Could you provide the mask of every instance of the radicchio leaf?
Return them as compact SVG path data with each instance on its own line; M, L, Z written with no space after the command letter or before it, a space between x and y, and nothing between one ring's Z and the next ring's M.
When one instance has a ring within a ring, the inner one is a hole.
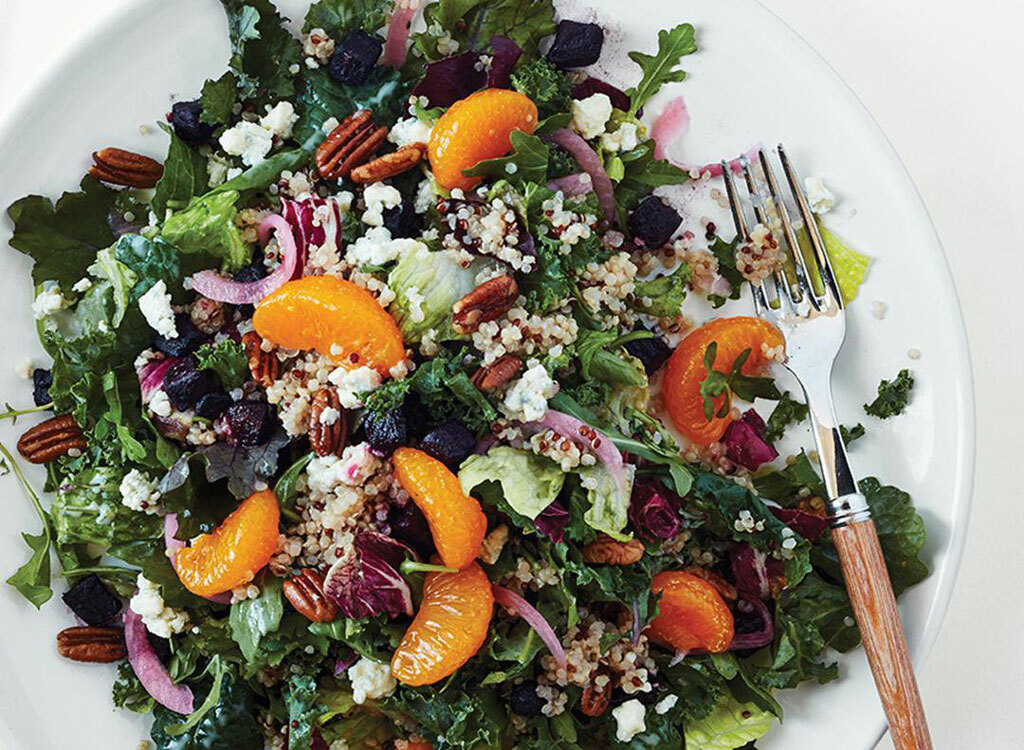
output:
M751 409L745 412L741 418L730 423L722 439L729 459L751 471L755 471L763 464L775 459L778 455L776 449L763 438L765 423L755 410Z
M570 520L569 513L559 501L555 500L544 509L533 521L535 528L550 539L554 543L559 543L563 541L564 532Z
M325 593L335 602L346 617L354 619L362 619L384 613L391 617L413 614L412 593L406 581L399 571L399 567L410 551L400 542L375 532L361 531L355 539L356 556L351 559L338 560L327 573L324 585Z
M679 510L680 506L679 498L660 482L653 479L641 479L634 482L629 511L629 518L634 528L640 535L649 539L670 539L676 536L679 530L680 522Z
M510 83L510 74L522 54L520 47L510 38L496 35L491 38L492 61L487 74L487 86L494 88L508 88Z
M207 481L212 483L224 479L228 479L228 489L236 499L245 499L255 491L257 484L269 484L277 471L279 451L291 440L282 430L277 430L265 444L252 447L233 446L225 442L220 441L179 458L162 479L158 489L164 495L183 486L190 475L192 460L197 459L202 461Z
M573 86L571 92L573 99L580 100L585 99L597 93L602 93L608 96L615 108L624 111L628 111L630 107L630 99L622 90L607 82L593 76L589 76Z
M487 82L487 74L480 63L480 57L477 52L468 51L426 65L425 75L412 92L415 97L426 96L429 107L447 107L484 86Z
M797 509L792 509L769 506L769 510L780 520L803 537L812 541L816 540L828 528L830 523L828 518Z
M730 551L730 563L738 592L749 599L769 599L772 595L773 581L778 582L784 579L784 567L782 562L745 543L733 545Z

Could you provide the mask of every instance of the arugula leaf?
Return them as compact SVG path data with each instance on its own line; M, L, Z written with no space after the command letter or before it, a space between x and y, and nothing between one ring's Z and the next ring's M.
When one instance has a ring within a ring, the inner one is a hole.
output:
M55 205L47 198L36 195L27 196L11 204L7 210L15 229L8 244L35 260L32 276L36 284L52 279L68 290L82 277L93 260L97 251L112 244L114 239L108 223L108 216L118 195L88 175L81 182L79 192L65 192Z
M642 68L642 78L637 85L626 92L631 101L629 115L634 116L645 103L666 83L683 81L686 75L684 71L677 69L682 57L697 52L694 27L688 22L677 26L670 30L660 30L658 36L658 50L656 54L651 55L636 51L629 53L629 57Z
M645 372L637 360L623 350L619 351L622 345L636 339L649 338L653 335L646 331L634 332L621 336L615 331L603 331L588 329L581 329L575 343L575 349L580 365L580 374L587 380L595 380L632 387L647 387L648 380Z
M242 385L246 380L249 373L247 356L241 342L231 339L227 339L215 344L205 344L198 348L195 353L199 369L209 369L214 371L219 377L225 389L229 391Z
M0 443L0 448L7 471L12 471L28 495L36 512L43 524L43 531L38 536L22 532L22 537L33 553L29 561L5 581L15 588L38 609L53 596L50 586L50 550L53 536L50 518L43 508L38 495L28 482L15 459L4 445Z
M310 675L292 675L288 680L285 696L285 702L288 709L288 723L289 727L288 742L288 750L312 750L313 726L322 711L322 706L318 705L316 680Z
M893 381L883 379L879 385L876 399L869 404L864 405L865 413L883 419L887 419L903 413L907 406L915 382L913 376L908 369L902 369Z
M302 45L284 25L286 20L280 16L271 0L221 0L227 15L232 54L229 63L238 80L238 87L243 99L252 99L259 105L276 102L290 97L295 93L294 76L289 70L290 65L302 63Z
M204 83L201 93L201 113L200 120L209 125L225 125L231 121L238 87L238 79L233 72L229 71L216 80L209 79Z
M513 148L512 152L505 156L481 161L471 168L463 171L466 176L492 177L505 179L514 184L528 182L537 183L546 179L550 150L547 144L539 137L516 130L510 134L510 141Z
M781 396L776 406L767 421L763 437L768 443L773 443L781 438L784 434L785 430L790 424L799 423L806 419L808 414L808 409L807 405L791 398L790 393L786 390Z
M151 205L156 217L163 217L167 208L178 208L187 206L192 198L205 192L208 184L207 159L177 136L173 129L166 123L161 122L160 127L171 137L168 154L164 162L164 171L156 186Z
M278 479L274 487L274 493L283 509L293 509L299 493L298 481L306 467L316 454L312 452L308 452L294 462Z
M718 750L722 748L735 748L744 747L765 735L773 726L773 715L752 703L741 703L726 692L721 701L710 714L700 719L689 722L684 726L685 746L688 750Z
M248 660L254 659L262 639L266 635L277 630L284 612L281 578L268 574L263 580L261 592L258 597L232 604L229 619L232 637L238 645L244 657Z
M621 226L627 226L625 218L637 205L642 198L648 195L657 187L683 184L690 179L689 173L666 160L654 158L654 141L646 141L635 149L620 155L624 171L622 176L615 186L616 202L619 208Z
M729 299L738 299L745 280L736 265L736 248L739 242L739 236L730 242L726 242L717 236L709 249L718 261L718 273L729 282L731 289ZM724 302L723 298L715 307L720 307Z
M713 369L717 354L717 342L712 341L707 347L704 357L705 377L700 383L700 391L703 401L703 412L706 420L711 421L713 417L723 418L728 414L733 395L751 403L755 398L778 399L782 397L771 377L756 377L743 375L742 368L752 352L749 348L742 351L732 363L727 373ZM714 400L724 396L716 414Z
M634 298L630 304L637 311L656 317L672 317L680 314L680 308L687 295L688 287L692 274L691 268L685 263L680 263L672 273L645 281L637 282L635 287Z
M309 6L302 29L305 34L315 28L323 28L335 41L340 41L347 31L358 29L373 33L385 25L390 4L387 0L317 0Z

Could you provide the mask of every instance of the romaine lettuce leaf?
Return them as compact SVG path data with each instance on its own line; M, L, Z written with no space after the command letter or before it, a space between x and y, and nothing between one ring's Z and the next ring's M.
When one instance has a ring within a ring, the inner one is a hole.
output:
M557 497L564 483L565 475L557 464L548 459L530 452L506 446L494 446L484 455L472 455L462 465L459 472L459 479L464 492L470 494L479 485L488 482L500 482L505 500L511 508L524 517L533 520Z
M684 727L685 743L687 750L734 750L762 737L771 729L774 718L771 713L760 708L755 703L741 703L727 694L711 713L703 718L687 722Z
M248 262L252 251L243 239L241 231L235 222L239 193L234 190L217 190L193 199L186 208L169 216L162 227L162 238L185 254L205 254L221 260L223 268L228 271L238 270Z
M584 520L592 528L620 540L627 540L630 536L622 533L628 522L628 514L632 477L630 472L627 482L619 482L604 466L596 465L577 469L586 490L591 507L584 513Z

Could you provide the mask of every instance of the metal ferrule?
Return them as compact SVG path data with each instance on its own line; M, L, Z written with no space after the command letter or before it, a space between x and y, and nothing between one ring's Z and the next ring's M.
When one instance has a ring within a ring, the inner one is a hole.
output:
M829 501L829 513L832 528L839 528L870 520L871 516L870 509L864 496L858 493L850 493L836 498Z

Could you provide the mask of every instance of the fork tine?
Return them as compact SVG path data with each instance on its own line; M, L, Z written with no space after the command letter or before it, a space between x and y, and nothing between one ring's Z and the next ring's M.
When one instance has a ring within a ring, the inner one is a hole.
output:
M783 145L779 144L777 149L786 177L809 236L820 275L826 291L826 301L830 306L834 303L840 310L844 308L842 297L831 263L825 250L825 246L798 179L787 156Z
M803 297L807 299L816 310L820 310L823 303L816 294L809 280L805 259L791 221L788 209L780 193L776 177L764 149L758 149L758 156L766 181L770 195L783 227L784 236L794 261L794 266L797 283Z
M770 227L770 219L766 209L767 201L760 183L756 178L751 167L750 161L745 155L739 158L755 215L758 222L766 227ZM790 312L794 312L796 300L793 295L782 269L773 272L773 277L776 289L776 295L781 305L785 304Z
M744 217L736 186L729 163L723 160L721 164L728 199L735 227L741 242L748 241L749 234ZM764 290L763 284L755 285L751 284L752 295L756 314L761 318L771 310Z

